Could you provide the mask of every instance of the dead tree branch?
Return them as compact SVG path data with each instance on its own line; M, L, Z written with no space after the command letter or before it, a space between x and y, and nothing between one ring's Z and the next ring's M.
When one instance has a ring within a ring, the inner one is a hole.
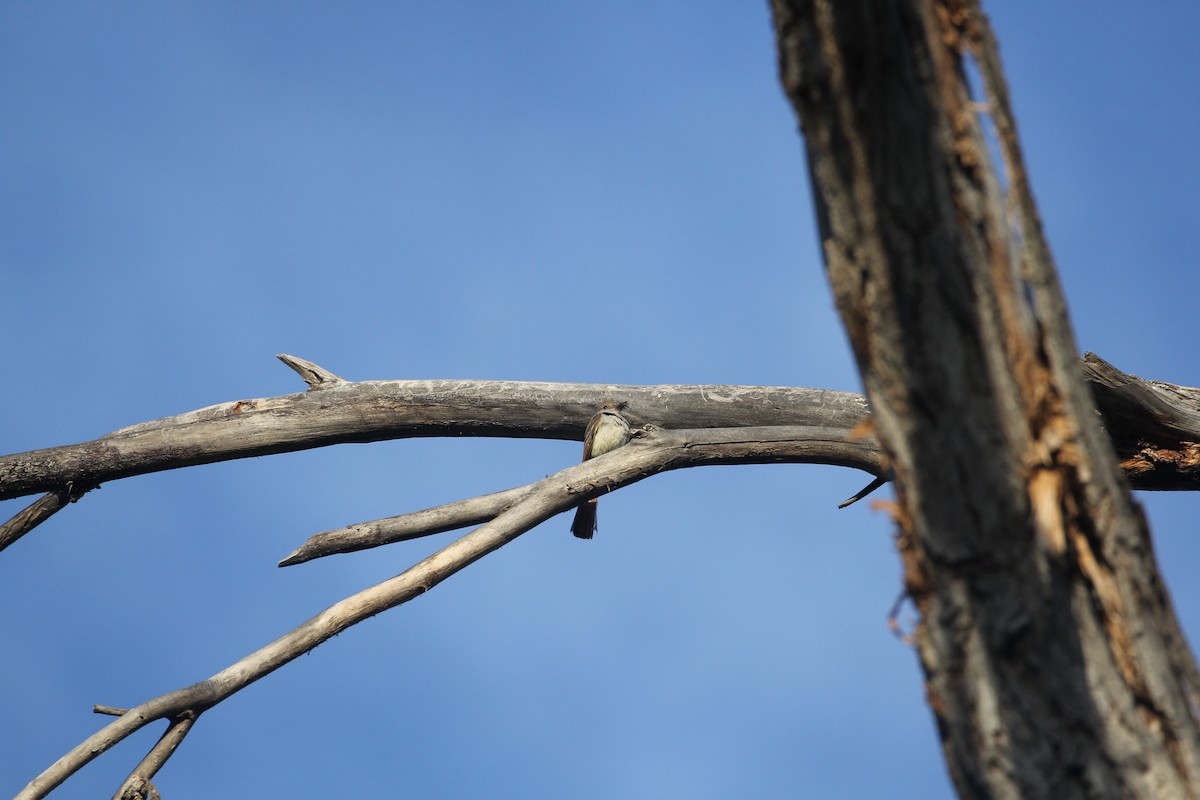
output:
M628 445L610 453L567 468L532 485L491 520L394 577L336 603L283 636L204 681L149 700L124 712L121 716L64 755L20 792L18 800L40 799L97 756L153 721L193 719L252 683L352 626L428 591L443 580L549 518L576 506L580 501L664 471L695 466L736 463L770 463L802 461L839 464L877 472L878 452L868 443L853 440L841 432L820 427L676 430L646 429ZM157 745L145 762L161 766L175 746ZM151 777L139 768L130 779ZM180 740L188 729L182 728L176 735Z
M312 362L282 354L278 357L304 378L311 388L305 393L230 402L117 430L93 441L0 457L0 501L45 490L47 494L0 527L0 551L101 482L168 469L350 442L358 443L408 437L461 436L579 439L595 406L612 396L628 400L625 412L634 424L650 422L668 428L758 427L808 425L851 432L869 418L865 397L855 393L792 387L709 385L642 386L491 381L346 381ZM1092 394L1134 489L1194 490L1200 487L1200 390L1128 376L1089 352L1082 363ZM386 521L360 524L404 539L400 525L426 525L406 515L404 522ZM419 514L458 515L465 509L453 504ZM484 515L444 530L488 518L480 506L471 512ZM878 486L874 482L846 504ZM340 534L347 543L354 539L347 530ZM373 536L361 526L357 535ZM498 498L470 501L485 504Z
M122 429L94 441L0 458L0 498L50 489L50 493L0 528L0 543L9 543L101 481L188 465L333 444L405 437L468 435L579 439L588 418L601 400L620 396L633 423L642 426L634 442L609 455L569 468L536 483L408 514L315 535L280 563L287 565L477 524L487 523L394 578L339 602L283 637L205 681L149 701L127 712L66 755L31 784L20 797L41 797L97 755L155 719L171 720L168 731L120 790L131 797L148 790L150 779L204 711L351 625L410 599L544 520L588 498L663 471L706 464L761 463L825 463L859 468L877 477L858 497L882 483L888 473L869 423L865 399L852 393L782 387L694 386L628 386L477 381L346 381L310 362L281 355L311 386L307 393L227 403ZM1133 378L1089 354L1084 362L1098 408L1116 444L1139 448L1143 461L1124 463L1130 477L1147 488L1196 488L1197 472L1177 458L1171 471L1144 465L1147 443L1184 453L1198 439L1197 390Z
M69 504L74 502L97 486L78 486L73 482L69 482L65 487L47 493L18 513L0 527L0 552Z
M1093 401L1100 411L1105 428L1113 442L1126 475L1135 488L1171 490L1194 490L1200 482L1200 390L1141 378L1122 372L1094 353L1086 353L1083 360L1083 367Z
M649 387L470 381L345 381L312 363L288 357L284 360L300 364L313 389L304 394L228 403L120 430L92 442L0 458L0 491L10 497L58 484L67 485L20 514L0 530L27 530L79 494L94 481L199 463L348 441L460 434L578 438L596 403L607 397L627 398L626 414L641 427L633 443L613 453L569 468L536 483L408 514L315 535L280 563L287 565L477 524L487 523L394 578L339 602L284 636L205 681L156 698L127 711L62 758L29 785L20 797L42 797L97 755L156 719L171 720L168 730L120 790L129 797L148 790L153 775L203 712L351 625L407 601L544 520L588 498L663 471L707 464L760 463L825 463L858 468L877 476L868 489L882 483L887 471L869 425L864 398L850 393L780 387L692 386ZM1091 355L1084 361L1109 390L1096 393L1098 409L1126 441L1144 441L1131 432L1146 424L1138 408L1156 409L1157 416L1172 422L1155 426L1158 444L1194 436L1197 425L1188 408L1197 390L1138 381ZM689 420L693 427L672 431L647 422ZM1177 480L1167 487L1154 488L1195 488Z
M410 380L406 381L320 381L305 393L230 402L124 428L92 441L0 457L0 500L41 492L57 491L68 485L94 485L129 476L220 461L350 443L416 437L471 436L581 440L586 423L601 402L617 396L628 403L624 412L632 424L652 423L668 429L800 425L851 430L868 415L864 398L854 393L805 388L707 385L679 386L642 386L470 380Z
M298 548L279 562L279 566L291 566L329 555L353 552L457 529L488 521L528 493L535 484L528 485L458 501L402 515L354 524L337 529L314 534Z
M123 783L114 796L114 800L148 800L159 795L152 783L153 778L179 746L198 719L198 714L187 711L170 720L167 729L156 743Z
M883 471L878 449L871 441L859 439L839 429L786 426L763 428L724 428L653 432L656 438L670 437L681 442L687 453L656 471L704 465L766 463L817 463L851 467L877 475ZM523 499L540 484L530 484L500 492L467 499L395 517L360 523L313 535L299 548L280 562L280 566L290 566L332 554L352 552L447 531L490 520ZM578 490L575 499L576 503L617 487L608 483ZM878 478L870 486L875 487L882 479Z

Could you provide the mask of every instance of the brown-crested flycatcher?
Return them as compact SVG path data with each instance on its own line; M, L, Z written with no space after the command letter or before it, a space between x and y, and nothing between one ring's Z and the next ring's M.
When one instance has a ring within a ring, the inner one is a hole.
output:
M583 457L584 461L611 451L626 444L631 438L630 425L620 412L625 403L605 402L588 423L585 434ZM580 505L577 509L571 529L575 537L583 539L591 539L596 529L597 499L593 498Z

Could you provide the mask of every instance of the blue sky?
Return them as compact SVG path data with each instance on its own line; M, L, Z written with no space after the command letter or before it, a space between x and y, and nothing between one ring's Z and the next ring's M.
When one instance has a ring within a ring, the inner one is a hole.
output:
M8 3L0 12L0 304L0 337L10 390L0 395L0 450L14 452L90 439L122 426L229 400L291 393L304 387L273 355L292 352L348 378L490 378L639 383L785 384L859 390L822 272L797 126L778 86L766 3L602 3ZM558 517L415 601L352 630L206 714L158 779L171 800L227 796L951 798L913 652L887 632L886 615L900 587L890 522L863 504L839 513L833 506L864 483L861 474L823 466L694 469L649 480L604 499L597 539L582 544ZM9 794L104 722L91 704L129 705L208 676L342 597L401 571L455 534L280 570L273 565L310 533L528 482L578 459L577 442L422 440L338 447L135 478L106 485L0 555L0 691L10 723L0 728L0 795ZM1194 99L1198 6L1175 2L1138 14L1119 4L991 3L1035 188L1082 347L1144 377L1200 385L1194 345L1200 119ZM1160 559L1192 641L1200 641L1193 496L1144 495ZM55 795L87 799L112 790L154 739L156 729L101 757Z

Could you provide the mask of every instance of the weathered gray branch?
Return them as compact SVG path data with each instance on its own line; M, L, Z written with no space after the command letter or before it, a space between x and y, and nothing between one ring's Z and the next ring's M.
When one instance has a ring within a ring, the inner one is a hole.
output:
M279 562L279 566L291 566L329 555L353 552L457 529L488 521L528 493L535 485L527 485L454 502L397 516L358 523L332 530L314 534L298 548Z
M489 381L345 381L324 368L293 356L278 356L311 385L307 393L226 403L121 429L93 441L0 457L0 500L46 490L47 494L0 526L0 551L100 482L161 470L346 442L364 442L395 438L467 435L580 439L588 418L600 401L617 396L628 401L626 412L635 424L648 422L676 428L811 425L851 431L868 419L866 399L855 393L791 387L706 385L694 386L638 386ZM1200 486L1200 390L1125 375L1089 352L1082 363L1097 405L1134 489L1196 490ZM446 507L421 514L462 514L464 509ZM393 535L402 536L395 523L386 523ZM404 525L426 525L411 518Z
M579 439L593 409L604 399L618 397L627 402L626 413L635 424L683 424L688 430L655 430L648 438L621 450L621 463L642 452L657 454L629 473L616 471L594 480L586 477L607 462L596 459L538 483L411 514L316 535L281 563L289 564L492 520L434 556L399 577L347 600L212 679L130 710L32 783L29 797L40 796L93 757L151 720L195 715L353 623L406 600L416 586L421 592L547 517L588 497L663 470L706 464L789 462L840 464L884 476L879 445L870 433L865 399L853 393L784 387L694 386L631 386L480 381L345 381L316 365L291 357L280 357L311 384L309 393L223 404L122 429L94 441L0 458L0 499L50 489L49 494L0 527L0 549L100 481L195 464L333 444L413 436L472 435ZM1196 390L1132 378L1090 355L1085 360L1099 409L1116 443L1136 443L1144 463L1147 441L1188 454L1188 442L1197 439ZM1129 476L1149 488L1197 488L1197 471L1176 458L1169 481L1160 463L1151 469L1125 461ZM552 478L585 482L564 487L548 507L545 493ZM162 741L187 734L190 722ZM143 773L135 770L129 790Z
M347 442L365 442L408 437L463 436L580 439L587 420L601 400L617 396L629 402L626 412L634 424L653 423L663 427L688 428L808 425L850 430L868 417L866 398L856 393L794 387L710 385L645 386L527 382L414 380L317 383L318 388L306 393L231 402L128 427L89 442L0 456L0 501L41 491L82 494L81 488L124 477L218 461L306 449ZM1090 353L1082 362L1107 429L1117 443L1146 441L1165 446L1200 441L1200 390L1128 376ZM1135 488L1200 488L1200 478L1177 486L1156 486L1151 478L1133 474Z
M725 428L669 432L673 437L686 436L690 455L664 468L669 469L707 464L790 463L818 463L852 467L877 475L883 471L877 448L872 441L859 439L841 429L777 426L765 428ZM531 484L495 493L466 499L433 508L389 518L360 523L313 535L299 548L280 562L280 566L290 566L332 554L351 552L457 529L489 520L529 494L539 484ZM605 485L578 490L577 502L615 488Z
M349 627L432 589L435 585L552 516L574 507L583 499L612 488L624 486L663 471L706 464L757 463L804 460L838 463L870 470L879 467L874 447L827 428L796 427L787 429L644 431L627 446L558 472L534 484L493 519L395 577L338 602L275 641L206 680L135 706L60 758L16 796L21 800L43 797L88 762L154 720L196 716Z
M5 522L0 528L0 552L52 516L70 503L74 502L97 486L79 486L71 482L66 486L47 493Z
M322 382L306 393L231 402L124 428L92 441L0 457L0 501L37 492L56 491L69 483L94 485L128 476L231 459L308 449L339 443L375 441L408 437L475 436L581 440L588 419L603 400L619 397L627 403L625 413L633 424L653 423L665 428L690 428L803 425L851 429L868 414L864 398L853 393L801 388L706 385L688 386L641 386L469 380L411 380L403 381Z
M603 398L628 398L631 420L688 427L819 425L842 431L870 430L864 397L851 393L790 387L702 386L628 386L484 381L346 381L312 362L283 354L278 357L310 383L309 393L227 403L122 429L90 442L0 457L0 500L49 488L49 492L0 527L0 551L102 481L197 464L353 441L361 442L408 436L490 436L580 438L590 412ZM1142 379L1123 373L1090 352L1082 359L1085 376L1132 487L1142 489L1196 490L1200 485L1200 390ZM333 552L343 552L453 529L486 520L519 489L319 534L280 563L287 566ZM847 506L882 485L881 477L840 505ZM874 438L864 433L863 441L874 444Z
M198 714L188 710L170 720L167 729L147 754L131 773L114 795L114 800L148 800L159 795L152 783L153 778L179 746L198 719Z

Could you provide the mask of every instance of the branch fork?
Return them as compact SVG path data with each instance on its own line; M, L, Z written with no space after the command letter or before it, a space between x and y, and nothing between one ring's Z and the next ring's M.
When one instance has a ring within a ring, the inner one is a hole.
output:
M544 521L591 498L665 471L709 464L776 463L819 463L853 467L874 475L873 482L841 505L845 507L890 480L878 443L868 429L865 403L858 395L781 387L625 387L487 382L493 397L471 382L454 382L454 390L429 382L349 382L305 359L279 356L309 384L308 394L226 404L118 431L95 442L0 458L0 492L23 494L43 480L58 486L0 528L0 549L105 479L202 462L193 454L165 464L155 449L157 440L175 441L181 427L204 437L215 430L217 440L247 416L284 407L299 409L308 439L286 430L268 442L217 445L205 457L212 461L321 445L338 441L418 435L540 435L551 438L578 438L599 397L630 397L628 413L638 421L633 440L617 450L565 468L533 483L394 517L360 523L314 535L278 563L281 567L476 525L473 530L394 577L337 602L278 639L201 682L154 698L130 709L97 706L95 711L118 717L64 755L18 794L19 800L40 799L101 753L157 719L168 720L167 730L121 786L116 797L148 797L154 791L151 780L206 710L362 620L404 603ZM319 422L349 413L365 420L360 408L387 393L409 393L404 420L386 419L334 434ZM131 430L142 448L133 459L106 471L87 468L88 455L100 447L120 452L130 446ZM1140 401L1139 380L1125 375L1102 399L1119 396L1123 408ZM1200 430L1186 413L1172 417L1175 437ZM702 427L670 428L660 423L683 418L700 419ZM1199 397L1200 391L1170 386L1170 397ZM446 404L453 406L460 428L446 427ZM517 401L531 386L542 404ZM313 410L302 405L310 399L336 396ZM758 424L721 426L720 421L747 420ZM547 408L546 393L559 397L557 406ZM1112 417L1126 422L1138 416L1126 413ZM708 399L724 393L717 410ZM654 414L658 424L643 419Z

